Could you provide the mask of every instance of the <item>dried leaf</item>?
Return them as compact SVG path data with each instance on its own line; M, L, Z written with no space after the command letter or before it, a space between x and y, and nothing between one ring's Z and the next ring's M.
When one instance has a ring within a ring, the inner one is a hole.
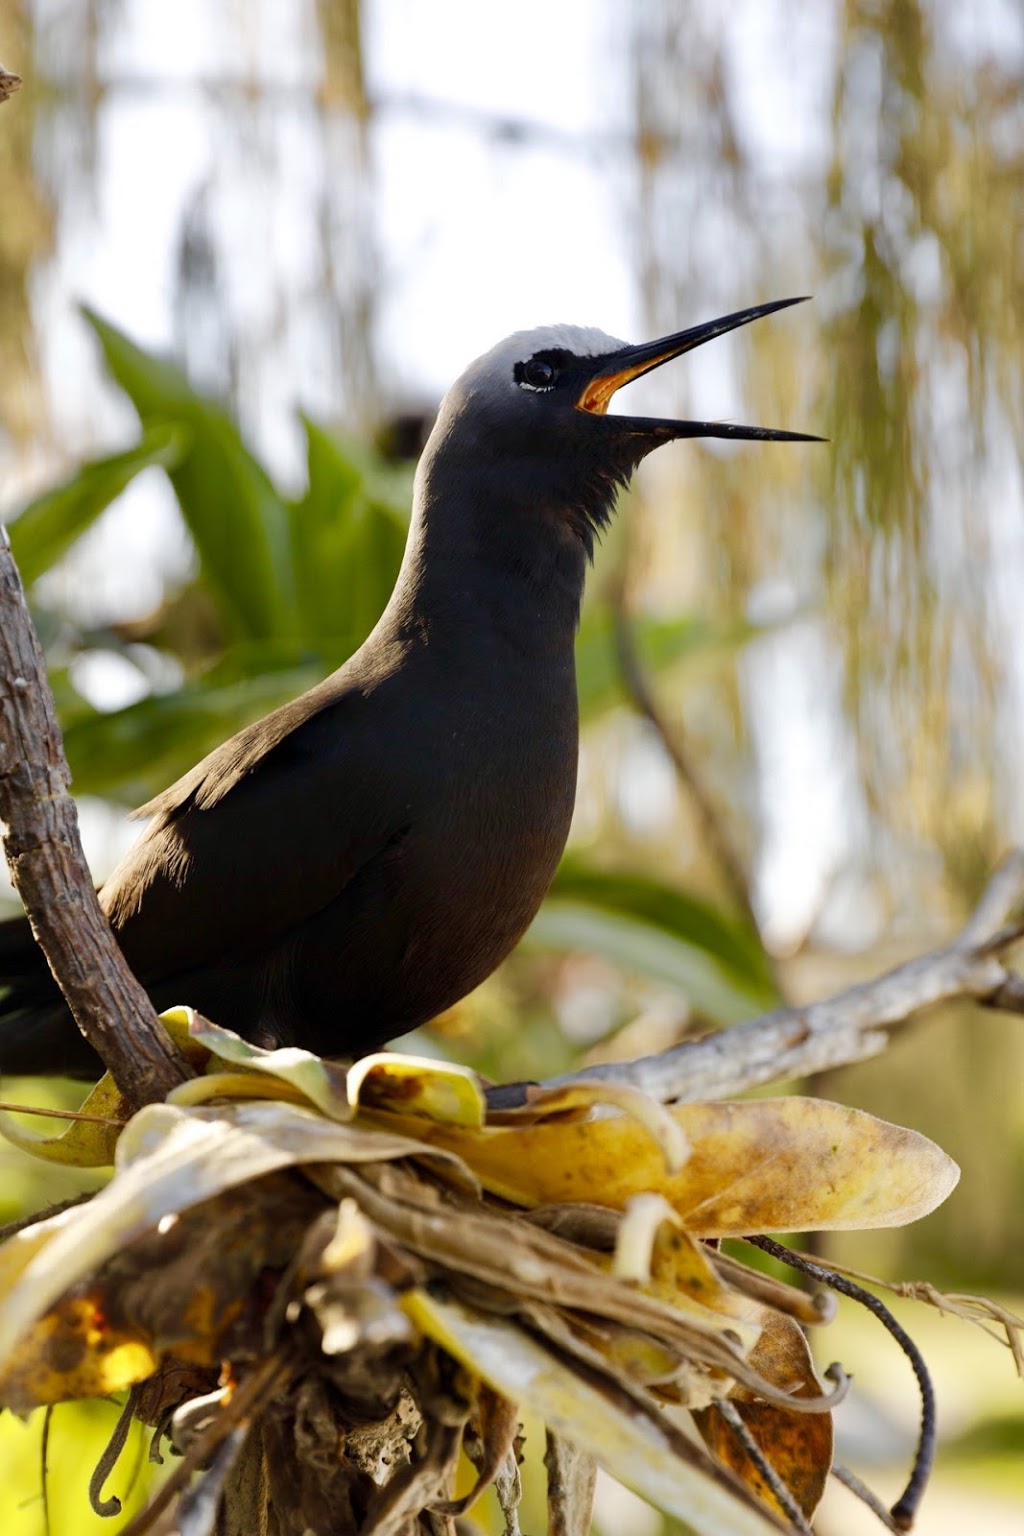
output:
M682 1520L702 1536L762 1536L785 1529L691 1441L638 1389L628 1391L610 1375L599 1383L573 1371L520 1328L504 1320L483 1319L456 1302L445 1301L418 1288L408 1293L402 1303L417 1327L507 1399L534 1411L555 1432L591 1454L613 1475L658 1508Z
M8 1112L0 1112L0 1131L6 1140L32 1155L51 1162L81 1167L105 1167L113 1162L116 1143L122 1127L131 1115L131 1109L108 1073L88 1094L80 1108L81 1114L113 1122L109 1124L98 1124L90 1120L75 1121L59 1135L42 1136L21 1127Z
M827 1483L833 1456L833 1421L831 1413L807 1415L755 1400L747 1389L739 1385L728 1394L745 1425L773 1470L780 1476L809 1520L813 1516ZM806 1339L795 1321L765 1308L761 1335L749 1361L769 1380L796 1397L817 1397L822 1390ZM712 1407L694 1414L694 1419L707 1445L773 1510L784 1512L732 1427Z
M189 1038L204 1047L217 1063L246 1072L267 1074L275 1080L289 1085L330 1119L342 1122L352 1119L352 1106L348 1095L346 1069L297 1047L286 1047L270 1050L254 1045L227 1028L217 1025L188 1009L173 1010L175 1017L187 1019Z
M278 1102L250 1102L187 1111L168 1104L150 1105L138 1113L122 1134L117 1149L117 1177L89 1202L65 1213L23 1263L27 1245L17 1243L7 1263L17 1277L7 1291L0 1315L0 1368L27 1329L71 1287L97 1271L108 1259L170 1218L215 1195L277 1169L306 1163L379 1162L430 1151L410 1139L337 1124L307 1109ZM0 1275L7 1252L7 1244L0 1252Z
M348 1093L353 1106L388 1110L401 1114L420 1116L443 1123L466 1127L482 1127L486 1114L486 1102L477 1075L468 1068L423 1058L382 1053L362 1058L348 1070Z
M0 1404L20 1414L37 1407L74 1398L99 1397L118 1391L150 1376L156 1368L156 1358L143 1341L111 1326L106 1314L106 1297L100 1289L90 1294L67 1294L40 1320L20 1337L0 1373Z
M555 1088L531 1091L527 1104L513 1110L500 1112L491 1117L491 1124L535 1124L554 1115L561 1117L569 1110L582 1111L617 1109L645 1128L659 1147L670 1172L677 1172L687 1160L690 1150L684 1130L672 1111L650 1095L630 1085L596 1080L592 1083L579 1082Z
M662 1149L642 1126L627 1117L556 1121L520 1128L486 1128L476 1134L405 1117L382 1117L380 1122L460 1155L489 1191L526 1206L587 1202L621 1209L637 1193L651 1192L663 1195L695 1237L717 1237L767 1231L863 1229L904 1224L928 1213L948 1195L959 1177L959 1169L941 1149L922 1135L856 1110L817 1099L789 1098L679 1105L670 1110L687 1137L692 1152L683 1169L673 1174L666 1167Z

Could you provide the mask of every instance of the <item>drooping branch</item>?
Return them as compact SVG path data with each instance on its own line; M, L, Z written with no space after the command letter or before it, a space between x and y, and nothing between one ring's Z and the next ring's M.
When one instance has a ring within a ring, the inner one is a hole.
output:
M685 1102L724 1097L764 1084L804 1076L865 1059L886 1049L888 1030L903 1023L915 1012L937 1002L966 999L1011 1012L1024 1013L1024 978L1008 968L1001 957L1024 936L1020 907L1024 904L1024 851L1014 850L995 871L965 926L948 945L934 950L867 983L857 985L829 999L801 1007L783 1008L732 1028L633 1062L600 1065L548 1080L547 1087L573 1081L603 1079L632 1085L664 1102Z
M189 1074L159 1022L147 994L129 970L98 902L80 840L76 807L68 792L69 773L43 661L5 529L0 526L0 818L7 825L4 847L14 882L24 904L35 936L81 1030L112 1073L122 1091L135 1107L162 1097Z

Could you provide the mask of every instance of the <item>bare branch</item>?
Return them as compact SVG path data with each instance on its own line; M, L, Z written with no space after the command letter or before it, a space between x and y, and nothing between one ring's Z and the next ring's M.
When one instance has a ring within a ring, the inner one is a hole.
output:
M965 999L1024 1014L1024 988L1020 977L1006 967L999 956L1024 936L1024 922L1015 917L1024 896L1024 852L1014 851L993 874L973 914L951 943L829 999L799 1008L782 1008L738 1026L632 1062L599 1065L547 1080L545 1086L600 1079L629 1084L664 1102L686 1102L728 1096L766 1083L804 1076L874 1056L887 1048L886 1030L902 1024L916 1011L938 1002Z
M147 994L129 970L98 902L80 840L76 807L68 792L69 774L43 661L5 529L0 526L0 817L8 827L3 847L33 930L81 1031L100 1055L133 1107L161 1098L189 1074L158 1020Z

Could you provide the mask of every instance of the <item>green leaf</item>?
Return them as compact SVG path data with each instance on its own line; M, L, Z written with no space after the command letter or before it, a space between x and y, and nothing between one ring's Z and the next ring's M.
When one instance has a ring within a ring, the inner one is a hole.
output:
M304 637L335 665L353 652L372 629L388 601L400 565L406 539L407 521L391 503L376 494L371 463L307 417L303 417L308 457L308 490L303 498L289 507L293 562Z
M29 503L12 522L9 530L12 549L26 588L58 561L79 536L84 533L140 472L155 465L169 470L179 463L187 445L187 434L179 424L163 422L146 427L138 444L124 452L85 463L70 479Z
M647 669L653 674L696 655L706 656L715 652L731 655L764 631L763 627L744 621L718 625L689 616L671 620L639 619L632 621L631 628L637 648ZM614 630L614 615L605 602L585 607L576 646L577 676L581 722L627 700L616 650Z
M722 1024L743 1022L764 1006L759 993L738 978L714 956L697 946L640 920L580 903L548 898L521 943L529 949L562 951L573 950L598 953L619 966L682 991L695 1009Z
M575 856L563 860L548 897L523 943L536 948L587 950L602 954L621 966L683 991L695 1008L722 1023L737 1022L778 1002L768 964L758 937L743 923L732 920L701 899L644 875L605 872L591 868Z
M199 683L165 695L152 695L122 709L106 713L94 711L77 716L65 727L64 742L76 794L106 795L128 804L137 804L166 786L234 732L262 714L297 695L320 679L319 667L287 669L222 685Z
M672 885L643 874L601 870L588 865L576 855L564 857L551 888L551 896L585 903L607 912L635 918L712 955L740 981L756 989L760 1001L769 1007L777 1001L770 969L760 939L747 922L728 917L711 904Z
M213 593L234 636L257 638L298 632L287 508L261 465L246 448L236 427L222 407L193 392L180 368L143 350L117 329L86 308L85 314L100 340L109 370L134 403L145 427L157 420L178 423L188 431L188 447L169 475Z

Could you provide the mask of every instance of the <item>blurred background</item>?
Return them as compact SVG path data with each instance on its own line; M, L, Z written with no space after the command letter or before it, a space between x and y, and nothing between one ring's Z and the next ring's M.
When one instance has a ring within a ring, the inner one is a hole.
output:
M26 83L0 111L0 497L52 671L92 869L102 879L137 829L126 814L226 735L335 667L370 630L398 568L415 459L442 392L467 362L512 329L569 320L638 341L791 292L814 300L716 343L635 386L620 408L735 419L822 433L828 445L674 444L646 464L597 560L578 646L584 736L574 836L551 897L519 951L488 984L417 1041L500 1077L542 1076L588 1059L631 1056L875 974L952 933L1005 847L1024 838L1024 647L1018 617L1023 584L1024 16L1014 0L734 0L578 0L499 7L458 0L2 0L0 59ZM905 1232L828 1240L827 1251L861 1269L1013 1298L1024 1290L1024 1042L1014 1020L960 1007L909 1029L880 1061L831 1076L819 1091L927 1131L964 1167L962 1185L938 1214ZM943 1472L918 1530L1017 1530L1024 1503L1022 1399L1006 1349L920 1311L901 1314L939 1372ZM894 1495L917 1433L906 1365L847 1313L822 1346L858 1373L858 1400L842 1410L846 1459ZM37 1430L0 1441L0 1465L29 1533L39 1526ZM59 1192L48 1176L3 1153L1 1202L6 1216ZM600 1530L655 1536L659 1518L606 1488ZM820 1521L823 1532L862 1530L868 1517L839 1492ZM638 684L652 698L654 722L635 707Z

